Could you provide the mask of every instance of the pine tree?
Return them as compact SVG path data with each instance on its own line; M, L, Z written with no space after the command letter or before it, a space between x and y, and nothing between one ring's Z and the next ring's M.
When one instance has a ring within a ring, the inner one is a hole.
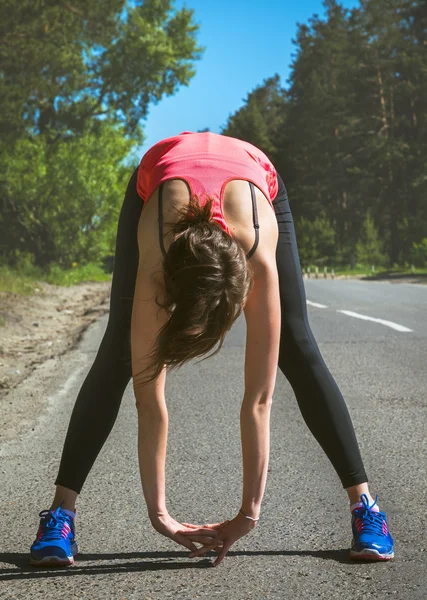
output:
M421 244L427 229L427 113L426 109L427 87L427 6L423 0L362 0L358 9L346 10L334 0L326 0L324 17L314 16L305 24L299 25L295 42L296 49L288 88L281 91L273 118L269 117L273 102L262 86L249 95L245 105L230 118L226 131L259 145L272 157L289 190L292 209L297 223L311 223L324 216L335 230L336 256L353 266L366 244L367 227L376 228L379 247L378 260L383 260L384 252L388 264L411 261L414 244Z

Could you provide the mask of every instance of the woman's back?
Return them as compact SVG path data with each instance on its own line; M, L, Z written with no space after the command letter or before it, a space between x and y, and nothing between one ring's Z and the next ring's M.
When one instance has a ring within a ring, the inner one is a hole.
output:
M224 136L208 133L194 134L186 133L162 141L151 148L143 157L138 172L138 192L144 203L138 236L140 248L148 267L161 264L162 256L158 234L159 220L158 201L159 185L163 183L162 203L163 207L164 241L166 251L171 241L170 232L173 224L178 220L177 210L189 205L190 193L197 196L202 203L206 195L214 198L213 220L217 222L249 252L254 243L253 208L249 180L255 184L256 202L259 226L259 244L255 254L262 252L262 245L273 229L277 230L277 222L272 203L277 191L277 179L274 167L261 151L245 142Z

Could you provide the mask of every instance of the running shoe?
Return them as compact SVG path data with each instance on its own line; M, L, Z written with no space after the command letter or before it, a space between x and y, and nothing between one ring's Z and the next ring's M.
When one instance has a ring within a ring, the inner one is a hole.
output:
M40 511L39 516L41 517L37 536L30 549L30 564L34 566L45 566L49 567L74 565L74 557L78 551L77 545L75 541L75 532L74 519L63 511L60 506L53 511L49 510Z
M394 545L393 540L388 530L387 522L385 513L372 509L377 504L378 496L370 507L367 495L361 494L361 500L362 506L355 508L352 512L352 524L353 538L350 551L350 558L364 560L377 560L382 561L394 558Z

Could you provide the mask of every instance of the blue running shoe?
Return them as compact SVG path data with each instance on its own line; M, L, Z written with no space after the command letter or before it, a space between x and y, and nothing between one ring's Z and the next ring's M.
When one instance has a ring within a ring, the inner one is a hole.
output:
M378 499L377 495L374 503L370 506L366 495L362 493L361 498L362 506L355 509L352 513L352 522L353 538L349 556L354 559L367 560L389 560L394 558L394 545L393 540L388 530L387 522L385 513L372 510Z
M36 539L33 543L30 550L30 564L34 566L46 567L59 566L68 566L74 564L74 557L78 551L77 545L75 541L75 536L74 519L61 510L61 505L55 510L45 510L40 512L39 515L41 517Z

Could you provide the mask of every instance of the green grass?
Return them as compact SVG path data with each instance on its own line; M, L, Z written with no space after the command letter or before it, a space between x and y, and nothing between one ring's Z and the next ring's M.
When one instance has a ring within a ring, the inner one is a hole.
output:
M350 267L339 267L335 269L335 275L363 275L367 274L371 271L370 267L365 266L361 265L355 265L357 266L353 269ZM330 269L328 269L328 272L330 272Z
M398 267L396 266L391 268L386 269L376 270L374 274L371 270L367 275L368 278L373 278L382 277L386 278L387 276L406 275L420 275L427 276L427 269L414 267L413 269L405 267Z
M6 320L2 317L0 315L0 327L4 327L6 324Z
M357 265L353 270L350 266L344 267L339 267L335 270L335 274L345 276L345 275L352 276L350 275L361 276L369 275L372 273L371 266ZM375 273L379 273L378 268L376 268Z
M71 269L65 270L58 266L51 267L50 271L44 280L51 284L55 285L68 287L74 285L84 282L92 281L99 282L111 280L111 275L106 273L99 265L91 263L87 265L77 266Z
M339 267L329 266L327 268L327 273L330 274L333 268L335 275L364 275L369 273L371 269L365 265L356 265L356 268L353 269L349 266L343 266ZM316 265L310 265L310 276L314 278L316 271ZM319 277L323 277L324 271L324 266L320 267L319 265L318 269ZM308 267L305 267L303 271L308 272Z
M93 281L98 282L111 280L111 275L104 272L101 266L92 263L87 265L76 266L70 269L64 269L56 265L50 267L49 272L44 272L39 268L31 266L26 266L19 269L13 269L9 267L0 267L0 292L6 292L24 295L33 295L35 288L39 287L39 282L43 281L54 285L67 287L84 282Z
M31 275L16 271L8 267L0 267L0 292L5 292L26 295L30 295L34 293L34 288L36 288L39 279L33 274Z

